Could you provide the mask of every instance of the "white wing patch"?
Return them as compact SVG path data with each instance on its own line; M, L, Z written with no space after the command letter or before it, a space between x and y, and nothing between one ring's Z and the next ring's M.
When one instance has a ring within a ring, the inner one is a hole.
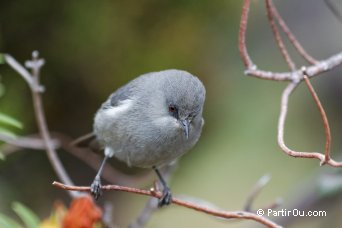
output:
M95 132L100 139L103 139L106 135L110 134L110 129L109 129L112 123L116 121L130 109L133 104L133 100L129 99L120 102L118 106L112 107L105 109L99 110L96 115L94 120L95 120L94 126L95 128Z
M113 119L114 119L125 113L127 111L128 111L133 104L133 100L129 99L125 99L127 100L120 101L118 106L112 107L105 110L104 111L105 115L110 118Z

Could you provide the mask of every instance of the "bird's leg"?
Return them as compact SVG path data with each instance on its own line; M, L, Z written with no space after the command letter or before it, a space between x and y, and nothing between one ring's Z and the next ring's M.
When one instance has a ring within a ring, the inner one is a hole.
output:
M170 189L167 184L166 182L159 171L154 165L153 168L157 175L163 187L163 194L158 203L158 207L163 207L161 206L169 205L171 203L172 199L172 195Z
M110 157L106 155L105 156L97 173L91 185L91 193L96 200L102 195L101 184L101 177L103 170L105 164L107 159Z

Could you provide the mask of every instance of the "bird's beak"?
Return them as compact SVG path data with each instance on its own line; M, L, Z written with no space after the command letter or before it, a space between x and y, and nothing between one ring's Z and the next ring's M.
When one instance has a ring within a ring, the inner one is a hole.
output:
M187 119L183 119L185 120L179 120L180 123L185 135L186 139L190 138L189 137L189 129L190 121Z

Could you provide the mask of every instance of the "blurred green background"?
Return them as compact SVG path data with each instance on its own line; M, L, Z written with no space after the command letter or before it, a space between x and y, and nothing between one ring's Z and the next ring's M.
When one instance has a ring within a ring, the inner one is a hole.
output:
M203 199L227 210L241 210L247 196L258 179L265 174L271 174L272 179L255 202L254 208L260 208L272 202L278 197L283 197L285 204L279 208L290 209L290 205L298 203L313 192L314 198L323 199L308 209L327 210L327 217L294 218L291 227L342 227L342 219L339 213L342 209L341 186L334 194L322 195L326 190L319 188L323 175L332 175L338 179L332 183L341 185L341 177L336 168L320 167L317 160L294 159L285 155L277 146L277 120L279 112L281 92L287 83L267 81L245 76L237 45L237 41L242 1L230 0L139 0L93 1L1 0L0 5L0 52L9 53L21 62L29 58L33 50L38 50L46 62L42 72L42 82L47 89L43 96L48 124L51 131L64 133L75 138L91 131L94 113L111 92L142 73L172 68L187 70L200 78L206 86L207 94L204 115L206 122L201 139L194 149L182 158L170 184L174 194L183 194ZM51 184L56 178L44 152L24 150L6 157L5 161L0 161L0 212L11 215L10 204L14 201L20 201L32 209L42 218L47 217L54 202L61 198L67 205L70 200L64 191L53 188ZM321 0L290 1L275 2L290 27L310 54L322 60L342 49L342 25ZM285 138L290 148L307 151L322 151L324 147L324 133L319 113L305 86L301 84L291 98ZM288 70L277 50L267 23L263 1L253 1L247 38L248 48L256 64L262 69L282 71ZM18 135L29 135L37 132L29 89L21 77L6 65L0 65L1 82L5 87L5 95L0 98L0 111L20 120L25 126L23 130L15 130ZM342 88L341 67L311 80L329 116L333 138L332 155L341 160L342 111L341 106ZM207 215L173 205L156 212L146 227L246 227L257 226L253 221L223 221ZM107 202L113 205L114 222L120 227L126 227L137 215L148 198L129 194L110 192L98 202L100 206ZM69 174L78 185L90 184L96 172L65 151L60 151L60 156ZM304 63L290 47L299 66ZM149 188L152 182L147 181L144 186L136 186ZM336 6L341 10L342 6L339 2Z

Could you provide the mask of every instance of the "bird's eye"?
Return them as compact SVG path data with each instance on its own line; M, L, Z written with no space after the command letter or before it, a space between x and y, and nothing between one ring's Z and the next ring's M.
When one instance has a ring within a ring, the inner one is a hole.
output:
M169 112L171 113L175 113L177 110L177 108L173 105L169 105Z
M177 119L179 118L178 113L178 109L176 105L170 104L168 107L169 114L175 118Z

